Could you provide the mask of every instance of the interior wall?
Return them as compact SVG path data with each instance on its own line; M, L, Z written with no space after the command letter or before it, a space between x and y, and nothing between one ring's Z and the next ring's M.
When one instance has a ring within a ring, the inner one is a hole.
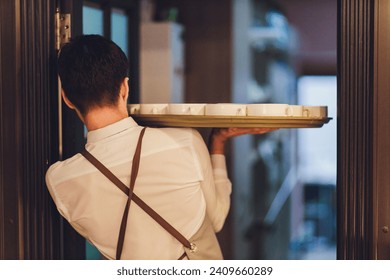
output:
M336 75L337 71L337 0L275 0L280 4L281 8L285 13L290 23L295 27L298 37L298 44L295 55L296 70L298 75Z
M178 22L184 26L185 62L185 102L202 103L227 102L231 101L231 24L231 6L230 1L222 0L215 0L211 1L205 0L190 1L172 0L160 0L156 1L157 7L157 19L161 18L160 14L170 8L177 8L178 12Z

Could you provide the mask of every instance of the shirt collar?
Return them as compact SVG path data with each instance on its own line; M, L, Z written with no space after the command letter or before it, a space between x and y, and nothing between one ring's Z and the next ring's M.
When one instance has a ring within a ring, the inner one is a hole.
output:
M87 134L87 143L91 143L96 142L108 137L119 133L130 128L138 126L138 125L130 116L119 121L105 127L90 131Z

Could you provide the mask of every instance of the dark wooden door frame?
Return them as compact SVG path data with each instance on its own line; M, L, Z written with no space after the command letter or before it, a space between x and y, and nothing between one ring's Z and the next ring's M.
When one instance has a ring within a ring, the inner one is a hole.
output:
M338 217L337 230L338 234L337 253L338 259L367 259L372 258L373 222L373 196L372 187L373 171L372 167L373 137L373 117L372 113L373 107L373 23L374 1L366 0L357 1L349 0L339 0L338 49L338 151L337 206Z
M338 209L338 236L337 253L338 259L390 259L390 235L389 231L390 213L390 205L388 201L390 194L390 154L389 150L390 138L390 81L389 77L390 69L390 2L383 0L338 0L339 17L338 44L338 179L337 183Z
M374 148L373 167L374 171L373 178L374 204L373 251L373 257L379 259L390 259L390 205L389 201L390 197L390 154L389 150L390 144L390 61L390 2L385 0L377 0L375 10L375 36L374 73L374 108L373 112L374 128Z
M0 1L1 71L1 117L0 194L1 215L0 224L0 233L1 237L0 250L0 258L5 259L53 259L60 258L59 217L45 186L45 173L49 163L56 159L56 142L53 133L53 122L57 121L52 109L56 98L49 89L56 88L56 77L54 65L56 54L54 50L54 1L46 0L17 0L15 1Z
M12 1L1 1L0 4L0 112L0 259L18 259L23 253L20 245L22 237L18 222L20 217L20 210L15 202L19 200L21 184L20 176L21 178L20 155L19 151L21 146L18 128L20 127L20 119L17 114L18 110L18 83L17 81L19 60L16 33L16 24L11 24L19 21L15 12L17 8L17 4Z

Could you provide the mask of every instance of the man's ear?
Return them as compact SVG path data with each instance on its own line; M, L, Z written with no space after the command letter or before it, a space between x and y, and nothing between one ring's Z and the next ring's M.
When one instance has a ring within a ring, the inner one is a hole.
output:
M121 84L120 91L120 97L125 101L127 101L129 94L129 87L128 83L129 79L127 76L122 82Z
M61 94L63 99L65 103L69 108L75 110L73 109L77 109L76 108L72 102L67 98L64 91L62 90L61 89Z
M85 121L84 117L77 108L66 96L64 91L62 90L61 89L61 94L65 104L71 109L76 111L76 112L78 116L81 120L84 124L85 122Z

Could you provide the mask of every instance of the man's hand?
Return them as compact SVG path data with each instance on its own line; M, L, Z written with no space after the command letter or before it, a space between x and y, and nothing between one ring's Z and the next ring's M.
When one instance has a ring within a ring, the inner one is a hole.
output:
M230 138L242 135L249 134L262 134L270 132L275 130L278 128L216 128L212 130L210 137L210 153L213 154L224 154L224 152L225 142Z

